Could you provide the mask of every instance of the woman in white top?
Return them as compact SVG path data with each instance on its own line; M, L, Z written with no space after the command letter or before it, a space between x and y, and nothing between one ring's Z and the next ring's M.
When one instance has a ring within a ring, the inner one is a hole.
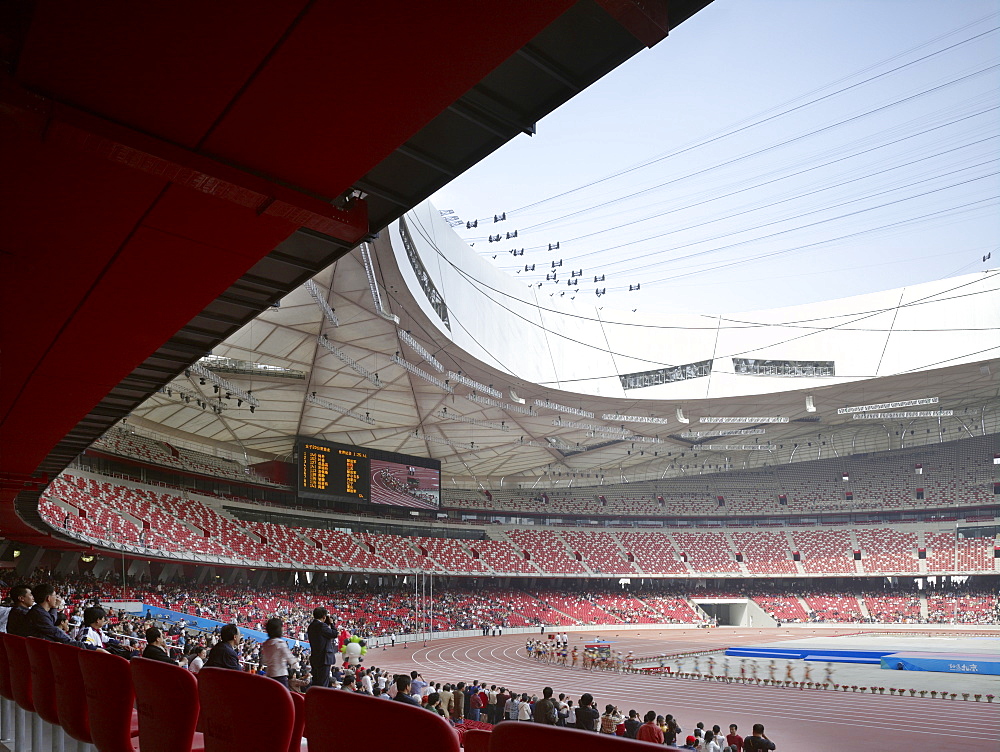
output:
M188 668L191 672L197 674L204 665L205 652L206 650L202 645L194 648L190 655L190 658Z
M289 685L288 672L289 668L296 669L299 665L299 661L291 652L282 636L283 632L283 621L276 617L268 620L264 626L269 638L261 647L261 658L265 666L267 676L276 680L288 687Z
M518 705L518 710L517 721L528 721L532 720L532 709L529 703L529 699L526 693L522 694L521 699Z
M721 748L719 744L716 740L713 731L708 730L704 732L704 737L700 749L701 752L721 752Z

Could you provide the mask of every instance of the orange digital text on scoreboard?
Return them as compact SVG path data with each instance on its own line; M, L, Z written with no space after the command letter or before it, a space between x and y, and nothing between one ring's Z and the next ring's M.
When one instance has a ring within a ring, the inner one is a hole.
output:
M305 455L303 463L303 487L320 490L324 490L328 488L329 484L328 480L329 468L329 464L326 458L321 454L310 452ZM316 448L322 451L329 451L322 448Z

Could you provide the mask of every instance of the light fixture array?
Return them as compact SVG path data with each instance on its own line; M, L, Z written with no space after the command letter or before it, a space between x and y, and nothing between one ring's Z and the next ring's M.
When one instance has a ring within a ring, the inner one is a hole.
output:
M727 417L700 417L699 423L733 423L737 424L744 423L788 423L790 418L782 416L758 417L750 417L731 416Z
M451 385L413 365L399 356L396 352L391 359L395 364L399 365L412 374L436 386L449 394L454 394L454 389Z
M628 441L636 443L653 444L664 444L663 440L657 437L644 436L640 435L634 435L623 438L624 441Z
M213 401L196 392L192 392L173 386L164 386L159 389L158 392L168 397L175 397L185 404L189 404L193 402L202 409L206 409L211 408L216 414L220 414L225 410L229 409L230 406L223 403L221 399Z
M322 311L327 321L335 327L339 327L339 320L334 311L325 298L321 295L319 290L314 281L311 279L306 281L305 287L313 299L316 304Z
M398 317L385 309L375 275L369 247L368 243L362 243L360 247L360 253L370 289L376 314L382 318L398 325L400 322Z
M650 416L611 414L602 414L602 420L614 422L631 422L662 425L667 424L671 421L667 419Z
M927 398L907 400L841 408L837 410L837 414L847 414L891 410L906 407L914 407L939 403L939 398L935 397Z
M377 374L373 373L361 365L329 340L324 333L317 337L318 343L343 362L378 388L382 387L383 383L379 378Z
M445 369L441 363L432 355L408 332L399 328L397 331L400 340L420 356L429 365L439 373L443 373Z
M766 429L760 428L755 428L751 429L726 429L710 431L688 431L680 433L678 437L685 438L694 438L731 436L748 435L760 435L766 433Z
M573 428L616 437L630 437L632 434L629 429L606 426L583 422L563 420L561 416L552 420L552 425L558 427Z
M594 413L580 409L562 405L545 400L535 399L534 404L535 406L563 413L571 414L591 419L595 417Z
M526 446L539 447L544 447L544 445L536 441L528 439L521 437L514 443L518 445Z
M308 402L352 418L370 425L375 425L376 421L370 417L369 413L362 414L354 410L347 408L325 399L317 397L314 392L306 396L306 401Z
M499 422L482 420L468 417L454 412L449 412L445 406L437 414L438 417L449 420L460 422L485 428L489 428L502 431L509 431L509 427L503 421Z
M474 393L469 395L462 395L467 399L475 403L487 405L511 412L533 416L537 416L537 412L534 407L510 404Z
M772 451L776 448L771 445L734 445L726 444L718 445L709 444L696 447L700 450L725 451Z
M456 448L460 448L472 450L476 449L474 442L465 443L461 442L457 442L446 438L431 435L418 431L414 431L412 435L417 439L433 443L438 443L447 445Z
M909 411L890 413L859 413L852 416L852 420L890 420L903 418L949 417L954 415L954 410L938 410L936 411Z
M457 382L474 390L488 395L498 399L502 398L502 393L491 386L484 385L469 378L458 372L448 371L446 375L449 381Z
M233 397L243 401L256 408L260 406L260 401L249 392L238 387L234 384L225 379L221 378L199 362L196 362L187 369L188 371L212 382L214 386L218 387L220 391L224 391Z

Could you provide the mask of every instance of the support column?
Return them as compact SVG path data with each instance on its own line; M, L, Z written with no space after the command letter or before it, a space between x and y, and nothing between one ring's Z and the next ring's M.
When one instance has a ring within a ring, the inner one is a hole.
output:
M60 555L60 559L54 571L60 575L69 574L76 571L82 554L79 552L67 552Z
M163 583L168 583L181 574L182 568L180 564L174 563L166 563L163 566L157 579L158 582Z

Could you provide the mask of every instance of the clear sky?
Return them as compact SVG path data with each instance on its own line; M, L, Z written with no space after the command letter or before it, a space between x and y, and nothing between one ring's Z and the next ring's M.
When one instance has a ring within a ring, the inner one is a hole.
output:
M459 233L500 268L552 295L576 296L577 302L648 311L733 312L775 307L870 292L997 267L1000 250L1000 0L715 0L654 48L642 52L540 122L536 137L520 136L437 193L431 200L465 220L479 219L479 228ZM553 260L564 260L557 282L544 280ZM516 231L518 239L489 244L487 235ZM566 286L570 271L583 269L578 287ZM502 211L508 220L494 225L491 218Z

